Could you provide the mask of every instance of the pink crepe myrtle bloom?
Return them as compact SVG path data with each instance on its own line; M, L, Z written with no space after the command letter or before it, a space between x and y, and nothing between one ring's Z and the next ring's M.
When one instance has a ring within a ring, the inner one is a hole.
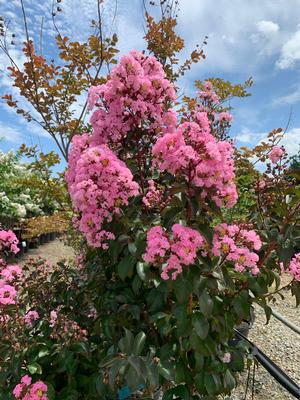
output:
M236 202L238 197L236 187L234 180L235 179L233 157L233 147L228 141L217 141L210 131L208 116L204 111L198 114L198 123L194 122L185 122L177 127L177 129L158 138L152 149L153 165L161 171L167 171L173 175L183 177L196 187L203 189L202 194L206 199L209 195L218 207L224 206L231 208Z
M38 319L39 317L39 315L37 311L33 310L31 311L29 311L25 314L24 319L25 323L30 327L32 327L34 321Z
M57 311L53 310L50 313L50 323L49 325L50 327L54 327L56 323L57 319L58 316Z
M47 394L48 388L46 384L42 381L40 380L36 382L31 386L29 394L30 396L28 400L48 400Z
M146 262L151 263L155 265L160 264L161 261L165 256L167 252L170 248L170 244L168 236L164 229L160 226L155 226L150 229L147 233L147 248L143 258Z
M142 201L146 207L147 208L152 208L159 205L160 202L162 197L162 191L156 188L155 182L152 179L148 181L148 190L146 194L142 199Z
M300 253L296 253L290 261L287 267L285 268L283 263L280 263L280 267L282 272L286 272L292 276L296 281L300 281Z
M22 277L23 274L22 269L20 266L16 265L7 265L0 273L1 277L7 281L5 282L12 282Z
M262 243L260 238L254 230L248 230L236 225L228 225L223 223L218 225L214 228L213 245L212 252L214 256L223 257L228 261L233 262L235 270L239 272L243 272L249 269L253 276L259 273L258 263L259 257L255 251L260 250Z
M214 92L212 83L210 81L206 81L204 84L204 86L203 90L198 93L199 97L204 100L209 101L215 104L218 104L220 99L219 98L215 92Z
M16 300L17 292L13 286L6 284L5 284L1 287L0 288L0 304L5 305L11 305L16 304Z
M25 399L28 393L29 387L31 384L32 379L30 376L26 375L22 377L20 383L16 385L16 386L13 391L13 395L14 395L16 399Z
M269 154L269 158L273 164L277 163L280 159L284 153L284 151L281 147L274 145L270 153Z
M5 250L11 252L15 253L15 254L19 252L18 244L19 242L15 234L10 230L6 231L7 230L0 230L0 252Z
M42 381L40 380L34 383L32 383L32 378L27 375L23 376L20 383L14 388L13 393L14 397L19 400L48 400L48 398L47 394L48 388L46 384Z
M229 123L233 120L233 117L230 113L226 112L223 112L219 113L219 121L222 123L226 122Z
M127 55L123 56L117 66L113 68L107 82L104 84L90 88L88 103L90 110L96 108L91 117L90 121L93 128L93 144L98 145L118 142L135 128L145 127L148 134L154 134L157 128L161 129L167 125L174 125L176 118L176 113L166 113L167 103L175 101L176 96L174 87L166 77L165 73L161 64L152 56L147 56L137 51L132 51Z
M70 155L72 162L70 163L66 178L70 195L74 208L80 214L76 222L79 229L85 236L89 245L94 247L107 248L107 241L115 239L113 233L103 229L104 222L111 222L114 215L119 215L121 211L121 206L128 206L129 198L137 195L139 187L137 183L133 180L133 176L131 172L124 162L119 159L106 145L84 148L83 152L79 155L77 145L71 150Z
M183 226L179 224L174 224L172 228L172 235L168 234L161 226L152 227L147 234L147 245L145 253L143 257L145 261L154 265L162 265L161 278L165 280L171 279L175 280L179 274L183 272L183 267L194 263L196 259L198 250L204 249L205 240L199 232L191 228Z
M7 285L7 281L3 279L0 279L0 288L4 286L6 283Z

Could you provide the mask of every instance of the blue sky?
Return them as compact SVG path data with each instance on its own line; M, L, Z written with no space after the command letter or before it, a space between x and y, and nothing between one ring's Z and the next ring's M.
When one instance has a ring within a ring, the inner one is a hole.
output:
M283 143L290 155L297 153L300 142L300 0L230 0L180 0L178 32L184 37L186 44L186 54L207 35L209 40L205 50L207 58L198 64L186 75L181 84L185 93L193 94L193 83L195 79L205 79L210 76L220 77L233 82L241 82L252 76L255 84L251 89L252 97L232 102L234 121L231 131L232 136L236 138L238 144L251 146L259 142L271 129L279 127L285 128L292 110L291 119ZM6 151L12 148L17 149L21 143L37 144L45 151L55 149L55 145L39 127L25 122L2 102L0 106L0 136L5 138L0 143L0 149ZM117 32L120 38L119 46L121 55L133 49L144 49L145 45L142 38L144 26L142 0L118 0L117 14L113 30ZM76 40L85 38L89 34L88 21L96 17L96 0L62 0L60 4L63 10L57 20L63 32ZM45 17L45 47L50 57L52 51L53 31L50 19L52 0L24 0L33 34L39 31L41 17ZM19 49L22 38L22 29L19 0L0 0L0 15L11 20L11 26L16 34L16 45L12 49L14 57L21 63L22 59ZM12 92L11 83L4 71L7 65L7 59L0 53L0 94ZM115 11L115 0L104 0L104 19L108 27Z

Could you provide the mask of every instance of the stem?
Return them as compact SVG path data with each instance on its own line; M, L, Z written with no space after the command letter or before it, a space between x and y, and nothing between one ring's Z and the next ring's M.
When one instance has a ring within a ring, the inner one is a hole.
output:
M270 296L274 295L278 293L284 289L288 288L295 280L293 277L292 281L289 282L289 283L282 287L278 289L273 292L269 293L268 294L263 297L266 298Z

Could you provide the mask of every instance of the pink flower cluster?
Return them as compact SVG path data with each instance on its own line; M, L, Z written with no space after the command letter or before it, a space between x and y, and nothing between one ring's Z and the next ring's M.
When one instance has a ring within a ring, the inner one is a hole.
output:
M7 230L0 230L0 252L5 251L11 252L15 253L15 254L19 252L18 243L19 242L15 234L10 230L6 231Z
M65 174L65 178L68 184L69 185L73 184L75 180L76 174L77 168L76 170L77 163L80 158L82 153L90 147L91 139L91 135L87 134L89 133L85 133L81 135L77 135L73 136L72 141L72 147L70 153L69 151L68 160L68 169Z
M32 379L30 376L26 375L21 378L21 382L14 388L13 393L16 399L21 400L48 400L47 391L48 390L47 386L44 382L40 380L32 384Z
M127 55L122 57L119 63L112 71L110 75L110 79L104 84L90 88L88 103L90 109L97 107L91 118L91 122L93 129L93 140L96 145L103 144L110 142L115 143L126 136L128 132L135 128L145 128L148 133L152 133L157 128L172 120L172 114L165 115L168 103L175 100L175 92L174 88L166 78L162 65L157 61L155 57L148 57L141 53L136 51L132 51Z
M57 321L58 315L58 314L56 310L52 310L50 313L50 317L49 324L50 327L54 327Z
M294 256L291 260L287 268L285 270L282 262L280 265L281 269L281 270L290 274L296 281L300 281L300 253L298 253L294 255Z
M29 311L25 314L24 319L25 322L28 327L32 327L35 320L39 319L39 315L37 311L33 310L31 311Z
M16 299L17 293L16 289L12 286L4 283L2 286L2 282L0 282L0 305L12 305L16 303Z
M219 122L222 123L229 123L231 122L233 118L231 114L227 112L222 112L220 113L219 114Z
M280 159L283 156L284 152L284 151L281 147L274 145L270 153L269 154L269 158L273 164L276 164Z
M16 265L7 265L1 270L0 274L2 279L10 283L15 281L19 279L23 276L22 268L20 266Z
M216 93L214 92L212 83L210 81L206 81L204 84L204 86L203 90L198 93L198 96L207 103L209 102L210 103L218 104L220 100Z
M156 265L163 265L161 274L161 278L165 280L169 279L169 273L171 273L172 280L176 280L178 274L182 273L182 267L193 264L195 261L197 255L197 251L204 248L205 241L199 232L191 228L185 227L179 224L175 224L172 228L172 238L161 226L157 226L150 229L147 234L147 244L146 251L143 258L146 262Z
M158 206L161 201L162 195L162 191L156 188L155 183L152 179L148 181L148 190L146 194L142 199L142 200L144 204L147 208L152 208L156 206Z
M187 181L195 186L203 189L201 196L203 198L210 196L217 206L226 205L228 208L233 207L237 200L237 193L234 178L233 148L229 142L225 141L217 141L210 132L209 121L206 112L199 112L197 116L197 122L186 122L182 124L175 130L160 137L152 149L153 163L160 171L167 171L174 175L184 176Z
M21 267L17 265L7 265L3 259L0 259L0 305L11 305L16 304L17 290L13 285L18 284L18 281L22 278L23 274ZM9 239L6 248L10 248L15 245L14 240ZM8 235L2 235L2 237L8 237L13 239L12 232L8 230Z
M124 205L128 205L128 198L138 195L138 184L133 181L133 177L131 171L127 168L125 163L118 159L116 155L105 145L92 147L87 147L78 158L79 153L78 148L82 146L86 139L85 137L82 141L76 139L77 142L70 152L71 163L68 171L66 175L69 191L75 210L80 213L77 223L80 231L85 234L88 244L94 247L98 247L107 248L107 240L114 239L114 235L110 232L103 229L104 222L111 222L113 214L120 214L120 207Z
M237 225L229 225L222 223L215 227L214 231L212 252L214 256L220 257L224 257L224 260L233 262L236 271L242 272L249 269L254 276L260 272L257 264L259 260L259 257L253 250L259 251L262 245L260 238L254 230L246 230Z

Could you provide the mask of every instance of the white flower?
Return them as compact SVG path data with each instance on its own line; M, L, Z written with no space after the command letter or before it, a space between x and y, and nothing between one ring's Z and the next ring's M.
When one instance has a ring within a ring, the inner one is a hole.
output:
M25 206L17 203L14 203L14 206L16 210L16 215L21 218L24 218L26 215L26 210Z
M19 199L22 201L28 201L30 198L30 196L23 193L21 195L20 193Z
M221 358L221 361L224 363L230 363L231 359L231 354L229 352L225 352Z

